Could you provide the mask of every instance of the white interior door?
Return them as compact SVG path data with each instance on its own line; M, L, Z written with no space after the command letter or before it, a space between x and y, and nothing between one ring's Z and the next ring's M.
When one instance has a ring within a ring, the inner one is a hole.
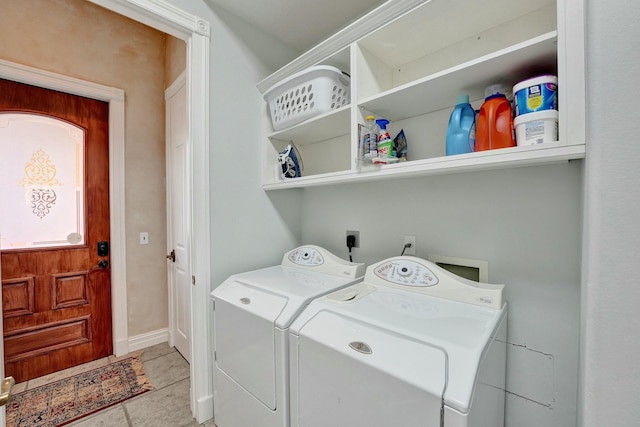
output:
M188 128L186 80L184 72L165 92L166 108L167 165L168 251L169 315L169 344L175 347L187 361L191 362L191 314L190 255L188 238L189 234L189 206L187 154Z

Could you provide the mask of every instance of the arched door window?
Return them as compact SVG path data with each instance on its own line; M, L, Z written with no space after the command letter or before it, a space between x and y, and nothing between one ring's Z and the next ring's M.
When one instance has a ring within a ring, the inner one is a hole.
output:
M84 130L65 121L36 114L18 113L0 113L0 250L22 249L77 245L85 245L84 207Z

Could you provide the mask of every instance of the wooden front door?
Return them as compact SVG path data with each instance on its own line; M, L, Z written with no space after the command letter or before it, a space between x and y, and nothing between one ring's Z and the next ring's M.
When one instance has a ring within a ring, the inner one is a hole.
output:
M20 156L12 154L10 163L3 163L5 172L0 171L0 184L3 189L0 209L2 308L4 322L5 374L11 375L19 382L107 356L112 354L111 292L108 254L109 226L108 103L0 79L0 135L12 136L11 125L22 120L51 125L51 135L57 132L57 125L73 125L67 133L76 139L74 173L65 173L56 161L55 148L47 135L25 139ZM12 152L6 137L0 140L0 157ZM18 168L23 177L7 178L9 167ZM19 190L24 194L22 202L5 196ZM44 225L50 220L51 227Z

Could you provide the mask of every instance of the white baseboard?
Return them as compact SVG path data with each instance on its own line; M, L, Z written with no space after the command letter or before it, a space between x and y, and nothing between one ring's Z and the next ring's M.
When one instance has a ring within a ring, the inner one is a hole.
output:
M144 349L154 345L164 343L169 341L169 330L165 328L132 337L129 337L128 341L122 344L128 347L128 352L131 352ZM195 410L193 414L199 423L203 423L208 420L212 419L214 415L213 410L213 395L207 395L195 399L196 405ZM193 368L191 371L191 375L193 375Z
M129 341L126 339L122 340L119 340L115 341L114 346L114 354L117 358L118 357L129 354Z
M213 395L209 395L204 397L198 398L196 401L197 406L195 415L197 422L202 423L213 418L214 415L213 410L214 405L213 402Z
M168 342L169 336L169 332L167 328L157 330L131 337L129 337L128 342L128 351L130 352L139 350L150 347L157 344Z

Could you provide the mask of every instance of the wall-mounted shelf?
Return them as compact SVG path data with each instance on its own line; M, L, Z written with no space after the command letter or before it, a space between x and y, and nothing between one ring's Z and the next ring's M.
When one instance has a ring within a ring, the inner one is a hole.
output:
M405 2L407 10L395 10L394 18L385 21L379 16L385 9L376 10L330 38L323 45L339 46L332 55L314 58L313 64L337 64L351 75L351 105L274 133L265 106L263 188L269 190L306 187L375 180L526 166L568 161L585 158L584 70L568 58L584 57L584 28L576 17L571 3L564 0L490 0L486 2L471 0L432 0L421 2ZM444 156L445 137L448 118L458 95L468 94L475 107L482 103L485 87L495 83L513 84L539 74L557 74L559 84L559 142L452 156ZM408 161L384 166L364 165L358 161L358 128L368 113L390 120L392 137L403 128L409 145ZM305 167L302 178L282 180L277 173L277 152L291 142L298 148ZM314 53L313 49L274 74L283 78L298 71L302 63L309 64ZM384 22L367 32L359 27L367 25L370 21ZM262 89L272 84L275 77L270 76L257 86ZM359 34L356 39L348 39L351 34Z
M534 146L518 147L437 158L404 162L387 165L363 167L360 171L346 171L306 176L263 185L264 190L271 190L317 186L369 181L381 179L407 178L422 176L468 172L491 169L510 168L566 162L570 160L581 159L585 157L585 145L579 145L568 146L556 144L547 144Z
M280 131L274 132L268 135L269 139L282 141L286 142L295 141L296 145L301 146L315 143L348 134L350 129L351 110L349 105L339 109L328 112L317 117Z
M556 32L554 31L516 45L508 47L481 57L386 91L359 101L358 105L368 110L373 111L391 121L395 121L453 107L455 99L452 94L464 93L468 94L473 101L484 97L484 88L496 81L496 70L500 70L500 80L513 81L518 82L530 76L526 71L528 63L545 64L547 68L555 69L557 46Z

